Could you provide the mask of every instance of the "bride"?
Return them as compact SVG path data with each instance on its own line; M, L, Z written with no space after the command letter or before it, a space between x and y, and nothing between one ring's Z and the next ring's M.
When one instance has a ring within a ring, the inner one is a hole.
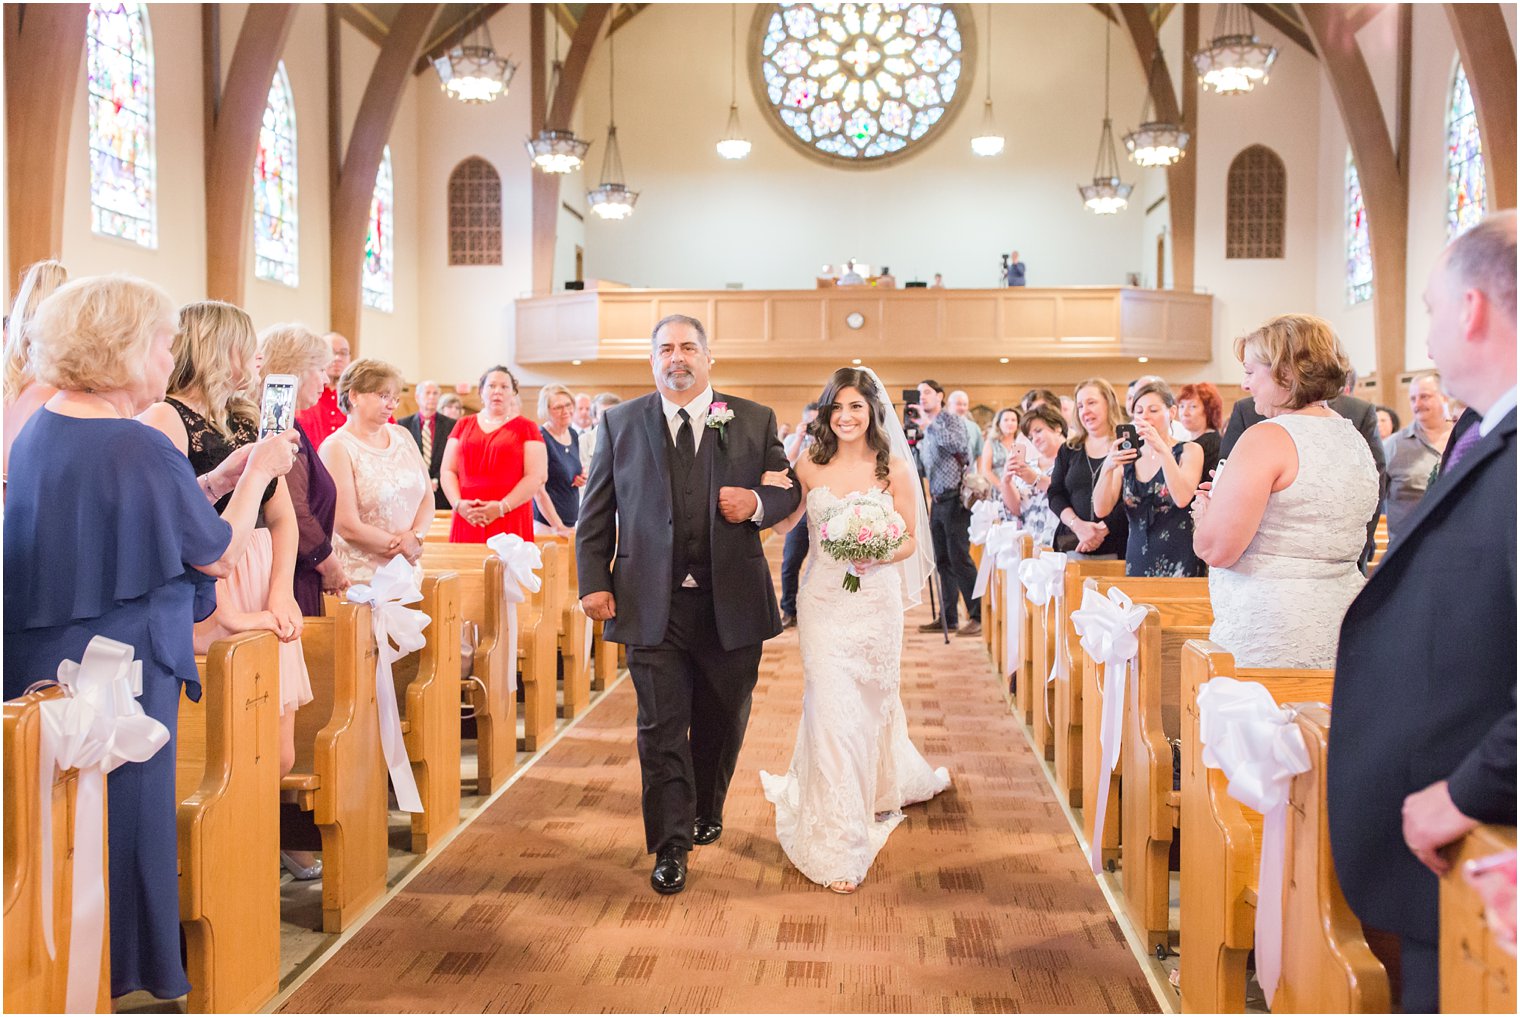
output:
M797 512L775 528L784 533L805 514L813 551L799 591L797 617L804 676L803 710L792 760L784 776L760 772L764 794L776 806L778 839L790 860L806 877L839 893L854 893L891 831L903 820L902 807L927 800L950 785L948 771L932 769L909 740L899 687L904 611L916 604L934 561L927 543L927 511L905 436L875 374L868 369L842 368L833 375L821 396L819 417L807 428L813 443L795 467L804 492ZM890 503L907 523L908 539L890 561L854 566L861 579L858 592L843 589L844 566L821 551L819 528L832 509L855 494ZM786 474L770 473L764 482L790 487Z

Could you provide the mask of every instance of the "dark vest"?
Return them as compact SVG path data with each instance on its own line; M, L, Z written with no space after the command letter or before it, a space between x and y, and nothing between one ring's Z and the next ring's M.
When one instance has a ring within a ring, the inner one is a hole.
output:
M680 586L689 573L701 588L710 590L712 582L711 561L711 520L713 509L711 490L711 472L713 468L713 446L718 442L718 435L714 432L703 436L692 466L683 476L681 461L672 439L668 448L670 468L673 530L672 553L672 581L675 587Z

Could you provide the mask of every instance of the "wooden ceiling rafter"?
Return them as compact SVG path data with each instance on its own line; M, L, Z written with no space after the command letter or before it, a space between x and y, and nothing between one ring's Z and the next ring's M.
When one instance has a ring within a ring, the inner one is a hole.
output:
M474 9L462 19L449 26L443 26L426 45L423 55L419 58L413 70L414 75L420 75L431 68L434 60L444 55L448 50L461 43L473 32L487 22L507 5L501 3L474 5Z
M1311 39L1299 23L1274 4L1247 4L1248 9L1265 23L1313 57L1318 58Z
M389 33L389 27L385 21L363 4L348 3L335 5L339 17L377 45L383 45Z

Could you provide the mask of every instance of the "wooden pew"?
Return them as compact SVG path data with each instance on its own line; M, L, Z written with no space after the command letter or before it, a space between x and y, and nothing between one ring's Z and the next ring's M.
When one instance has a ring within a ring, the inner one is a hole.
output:
M421 586L422 601L413 606L427 614L432 622L423 630L427 641L423 649L393 663L393 677L403 733L423 811L411 814L411 851L424 855L458 824L460 815L461 773L460 705L461 701L461 640L460 579L454 571L426 573Z
M281 780L281 788L293 795L298 808L311 812L322 837L323 869L323 932L342 933L385 890L388 852L387 774L379 737L375 674L377 654L368 606L343 602L333 605L331 615L305 619L302 641L315 699L297 712L295 768Z
M1021 645L1021 658L1017 665L1014 681L1013 712L1031 730L1034 722L1034 710L1038 700L1036 689L1043 686L1044 675L1038 667L1044 640L1044 608L1038 608L1029 601L1021 584L1016 584L1015 595L1020 598L1023 630ZM1025 547L1025 559L1037 557L1050 548L1037 545L1032 542Z
M180 917L185 938L190 1013L256 1012L278 992L280 971L280 878L276 860L280 845L279 792L280 678L277 638L268 631L244 633L213 643L206 657L196 658L204 692L198 704L182 696L178 713L176 782Z
M1387 550L1389 542L1388 518L1384 515L1379 517L1375 532L1374 543L1374 550L1369 563L1369 574L1381 561Z
M57 688L50 688L4 703L4 1010L9 1013L62 1013L65 1008L73 894L74 817L78 778L77 769L55 773L51 791L53 835L50 858L42 856L39 786L41 724L40 703L62 695ZM55 955L49 957L43 937L40 873L46 865L52 872ZM110 1013L109 893L106 902L99 994L96 1003L97 1013ZM100 861L103 876L108 884L108 832Z
M1192 640L1184 645L1181 668L1183 729L1181 815L1181 925L1180 936L1182 1005L1186 1012L1240 1013L1245 1007L1247 953L1253 948L1260 836L1263 817L1230 798L1222 772L1205 768L1199 738L1198 688L1215 677L1227 676L1264 685L1278 703L1328 702L1332 696L1332 670L1238 669L1231 654L1210 641Z
M1475 889L1463 878L1462 867L1466 862L1516 848L1516 827L1480 826L1465 837L1456 847L1445 852L1453 867L1440 881L1439 926L1440 1002L1442 1013L1514 1013L1516 1009L1516 959L1498 945L1484 918L1483 905Z
M566 719L571 719L584 711L589 704L591 687L589 669L586 665L585 643L587 619L573 590L576 585L574 547L568 537L540 536L535 539L544 557L544 583L547 607L556 627L562 694L559 713Z
M461 625L474 626L475 648L464 693L473 711L477 743L477 795L489 796L515 771L517 746L516 725L516 697L508 690L519 664L506 658L508 638L507 622L509 606L503 594L505 566L497 555L483 544L426 544L421 561L426 571L453 571L458 578Z
M1388 1013L1392 1005L1387 971L1368 946L1361 924L1344 900L1332 861L1326 797L1326 781L1330 711L1319 703L1300 707L1296 720L1312 761L1310 770L1293 778L1288 812L1283 905L1282 974L1272 1004L1273 1013Z
M452 510L437 510L430 524L424 542L438 542L445 543L449 542L453 515Z
M1076 807L1082 804L1082 652L1077 634L1071 623L1071 614L1080 607L1083 582L1089 577L1124 577L1124 561L1072 559L1067 562L1063 581L1057 589L1057 631L1058 647L1055 654L1057 673L1052 688L1051 730L1046 736L1051 744L1046 757L1054 759L1057 788L1066 796L1069 805ZM1037 741L1039 732L1037 716Z

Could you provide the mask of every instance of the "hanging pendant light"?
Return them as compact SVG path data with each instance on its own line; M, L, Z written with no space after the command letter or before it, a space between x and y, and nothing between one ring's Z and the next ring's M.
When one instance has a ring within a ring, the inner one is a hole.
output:
M581 168L590 142L579 138L571 131L551 128L547 124L535 136L525 141L525 147L535 167L545 173L568 174ZM554 52L547 108L551 110L561 82L562 68L558 51L558 27L551 23L551 30L554 36Z
M740 124L736 98L737 60L737 6L731 4L731 102L725 135L716 145L716 151L723 159L738 160L747 157L751 150L751 143L744 137Z
M517 65L495 51L487 28L484 22L461 43L452 48L433 62L440 79L441 89L450 97L462 102L476 104L492 102L506 95Z
M1128 198L1134 185L1125 184L1119 176L1120 165L1117 158L1109 109L1109 97L1111 50L1110 22L1105 21L1105 112L1092 184L1079 185L1079 192L1087 208L1097 214L1113 214L1127 207Z
M978 135L972 138L971 145L974 155L982 157L991 157L1001 154L1005 146L1005 139L996 127L991 96L992 63L993 59L992 42L992 6L989 2L987 6L987 70L986 93L982 122Z
M639 197L638 193L628 188L624 182L624 173L615 123L615 52L613 37L609 32L608 39L609 65L609 124L600 184L586 194L591 211L604 220L621 220L630 216Z
M1217 12L1214 34L1208 47L1199 50L1192 58L1201 83L1219 94L1238 94L1251 91L1258 84L1264 85L1268 82L1270 69L1277 55L1277 48L1260 42L1255 34L1252 16L1244 4L1222 4Z
M1154 95L1159 83L1170 87L1161 50L1159 28L1157 24L1154 34L1155 42L1147 82L1146 97L1142 107L1139 127L1125 134L1123 139L1131 160L1142 167L1170 166L1179 161L1185 153L1191 135L1178 124L1148 117L1154 108Z

